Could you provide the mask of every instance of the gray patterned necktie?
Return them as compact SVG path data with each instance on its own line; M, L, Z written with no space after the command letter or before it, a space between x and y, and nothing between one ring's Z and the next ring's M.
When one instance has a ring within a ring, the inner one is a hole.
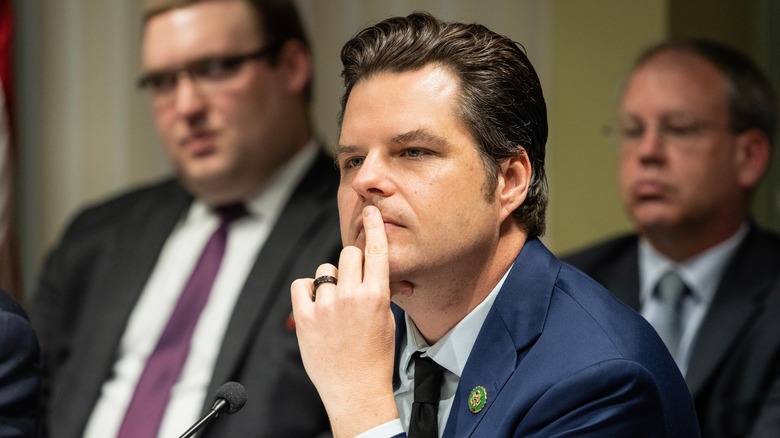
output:
M654 291L654 295L660 304L658 315L653 324L656 330L674 358L677 358L680 340L682 336L684 325L682 319L682 312L683 302L686 296L690 294L690 290L680 277L675 271L669 271L660 278Z

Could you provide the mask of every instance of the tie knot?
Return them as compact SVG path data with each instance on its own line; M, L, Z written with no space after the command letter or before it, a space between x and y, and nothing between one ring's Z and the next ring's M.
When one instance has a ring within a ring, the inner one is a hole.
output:
M236 203L220 206L214 209L220 217L222 224L228 224L235 220L247 215L249 213L243 203Z
M440 400L442 377L443 379L443 368L429 357L421 357L419 352L414 355L415 368L414 387L414 402L425 403L438 405Z
M670 271L665 273L658 282L655 293L660 300L667 302L679 302L690 292L687 286L680 276L674 271Z

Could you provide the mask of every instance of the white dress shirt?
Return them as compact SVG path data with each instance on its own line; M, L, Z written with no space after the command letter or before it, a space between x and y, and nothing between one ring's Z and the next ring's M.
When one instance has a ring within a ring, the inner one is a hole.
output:
M174 386L158 433L159 437L178 437L199 419L203 405L210 394L206 394L225 332L236 302L257 256L296 186L317 155L317 145L312 139L306 147L274 175L263 190L246 203L249 216L235 220L230 226L225 254L207 303L199 317L191 342L191 347L178 382ZM116 436L148 357L154 349L168 321L180 294L208 240L219 225L219 216L201 202L195 199L183 219L177 224L165 243L154 268L131 315L120 343L111 378L105 382L84 434L84 438L102 438Z
M509 272L508 270L487 297L454 327L433 345L429 346L409 316L405 314L406 328L406 335L402 342L399 361L399 371L400 383L394 392L399 418L391 421L358 435L358 438L378 438L396 435L404 432L408 429L414 396L414 363L411 359L415 352L420 351L423 357L429 357L444 369L442 388L438 411L438 425L439 437L443 434L462 373L481 328Z
M714 297L724 270L748 232L748 224L744 225L729 239L686 261L677 263L661 254L646 240L639 240L639 266L641 314L652 323L656 320L660 307L659 299L653 296L653 291L660 278L669 270L676 270L691 292L683 301L682 316L683 330L678 351L674 358L683 375L686 374L690 358L691 349L702 321Z

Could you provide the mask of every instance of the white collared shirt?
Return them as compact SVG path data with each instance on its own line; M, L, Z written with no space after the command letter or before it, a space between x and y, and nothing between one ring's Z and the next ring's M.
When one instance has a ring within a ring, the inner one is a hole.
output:
M312 139L308 145L274 175L263 190L247 202L246 207L250 214L231 223L225 253L207 303L199 317L192 339L189 353L178 382L174 386L158 433L159 437L178 437L198 420L207 397L212 397L207 392L225 332L237 300L258 254L295 188L317 156L317 143ZM219 225L219 216L201 202L196 199L167 239L152 272L131 315L120 343L111 378L103 383L101 393L85 430L84 438L102 438L116 436L148 357L154 349L168 321L180 294L208 240Z
M454 327L433 345L429 346L409 316L405 314L406 326L406 335L402 342L398 366L400 383L394 392L399 418L360 434L357 438L377 438L395 435L408 430L414 394L414 363L411 359L414 352L421 351L423 357L429 357L445 369L438 412L438 425L439 437L443 434L450 412L459 381L477 337L494 302L509 272L508 270L487 297Z
M660 309L659 300L653 296L653 291L660 278L669 270L676 270L691 292L684 300L682 309L683 333L675 360L683 375L686 374L690 359L691 349L700 326L713 299L725 268L748 233L748 224L743 224L735 234L727 240L684 262L677 263L661 254L647 241L643 239L639 241L639 269L641 314L649 321L654 321Z

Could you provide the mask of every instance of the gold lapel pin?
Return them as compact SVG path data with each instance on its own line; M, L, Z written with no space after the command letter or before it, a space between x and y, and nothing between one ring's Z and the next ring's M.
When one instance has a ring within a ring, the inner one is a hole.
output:
M475 414L479 413L484 407L486 403L487 399L487 393L486 389L482 386L477 386L470 392L468 400L468 406L470 411Z

